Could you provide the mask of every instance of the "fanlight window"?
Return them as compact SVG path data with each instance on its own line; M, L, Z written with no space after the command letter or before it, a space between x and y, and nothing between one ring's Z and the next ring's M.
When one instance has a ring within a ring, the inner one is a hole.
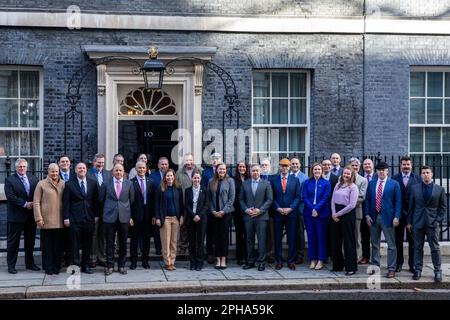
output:
M130 91L120 103L119 111L119 115L177 115L177 112L174 100L164 91L160 90L147 90L143 87Z

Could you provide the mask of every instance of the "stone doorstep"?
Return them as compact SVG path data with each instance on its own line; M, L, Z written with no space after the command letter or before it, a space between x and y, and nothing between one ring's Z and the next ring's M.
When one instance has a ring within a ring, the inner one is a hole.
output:
M298 279L276 280L238 280L216 281L189 281L165 283L104 284L94 285L83 285L80 289L70 290L65 285L45 286L32 286L28 288L21 287L0 289L0 299L37 299L88 296L94 297L97 296L120 296L154 294L199 293L228 292L269 291L292 290L310 290L314 291L352 289L358 290L367 289L366 279L348 278L341 279L331 278L325 278L321 279ZM427 281L414 281L407 277L388 279L381 276L380 289L409 289L417 291L424 289L450 289L450 278L445 278L441 284L435 284L431 278Z

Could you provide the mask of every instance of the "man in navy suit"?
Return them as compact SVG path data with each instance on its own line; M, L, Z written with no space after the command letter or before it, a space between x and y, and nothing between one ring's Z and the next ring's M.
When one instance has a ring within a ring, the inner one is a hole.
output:
M106 268L105 241L103 223L101 215L97 222L95 222L95 226L93 236L93 245L91 253L91 258L90 267L95 268L97 264ZM88 172L86 177L96 180L100 188L104 183L112 179L111 172L104 168L105 164L105 156L100 153L94 155L93 166Z
M397 263L396 272L400 272L404 263L403 246L407 218L409 205L409 194L412 186L422 181L420 176L412 172L412 159L408 156L404 156L401 158L400 173L393 176L392 179L396 180L400 185L402 196L402 214L399 226L395 230L396 234L397 256ZM410 272L414 274L414 241L411 232L407 231L406 233L408 244L408 263Z
M70 228L64 227L62 231L63 250L61 252L62 255L61 260L61 266L67 267L72 264L71 245L71 241ZM59 174L60 178L66 183L72 179L76 179L76 174L71 168L71 161L68 155L63 154L58 158Z
M64 226L69 229L72 259L73 264L81 266L81 271L90 274L94 273L89 266L89 261L92 248L92 243L95 223L99 218L99 194L97 181L91 178L86 177L87 169L85 163L81 162L76 165L76 175L67 182L65 184L63 200ZM80 257L79 250L82 249L82 257L80 263Z
M370 229L365 219L363 218L360 225L361 240L362 258L358 262L358 264L368 264L370 260ZM372 160L368 158L363 161L363 177L369 182L377 179L377 175L374 171L374 166ZM365 217L365 211L364 213L365 208L363 203L363 217Z
M138 240L142 238L142 252L141 261L144 269L149 269L150 267L148 262L149 258L150 244L152 212L151 208L153 203L152 180L146 175L147 169L146 163L142 161L138 161L135 166L137 174L135 177L130 180L133 184L134 188L135 200L132 207L132 217L134 225L131 230L130 258L131 262L130 270L136 269L138 257Z
M409 206L409 210L407 218L407 227L409 232L412 232L414 239L414 256L415 270L413 280L420 280L423 264L423 251L425 236L426 235L430 247L435 276L435 282L442 282L441 260L439 244L439 236L440 230L439 226L444 220L447 209L447 202L444 188L433 183L433 173L431 167L427 166L422 166L421 171L421 176L424 182L411 187L410 191Z
M39 181L37 177L27 173L28 162L24 159L18 159L15 163L16 172L12 175L6 178L4 188L7 201L7 256L8 272L12 274L18 273L15 267L19 250L21 233L24 232L25 260L26 268L35 271L41 270L34 262L33 252L35 243L36 225L33 213L33 197L36 186Z
M283 159L279 161L280 169L280 173L272 178L271 182L274 198L272 206L275 212L274 217L275 248L276 270L283 268L282 247L283 230L286 229L288 249L288 257L287 261L289 269L294 270L296 269L295 262L296 250L298 209L301 199L301 189L299 179L293 175L289 175L289 169L291 162L287 159Z
M401 215L401 195L400 186L397 181L388 178L389 165L381 161L376 167L378 178L377 180L372 180L369 184L366 196L365 205L365 213L366 221L371 230L372 250L372 257L371 264L380 267L380 239L382 230L388 246L388 269L387 278L395 278L397 251L395 241L395 232L394 228L398 226Z
M157 189L159 189L161 181L164 175L169 169L169 161L166 157L162 157L158 159L158 170L154 172L149 176L152 181L152 187L154 193ZM152 216L152 222L151 235L154 239L155 249L156 255L161 255L162 247L160 237L160 228L156 225L156 221L155 214L153 211Z

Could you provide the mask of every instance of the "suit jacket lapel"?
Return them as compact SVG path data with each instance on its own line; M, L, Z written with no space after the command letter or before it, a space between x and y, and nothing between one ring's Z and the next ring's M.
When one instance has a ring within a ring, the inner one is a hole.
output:
M21 179L17 173L14 174L14 175L16 179L18 182L18 183L22 189L25 195L26 194L28 197L28 193L27 193L24 185ZM28 179L29 183L30 187L30 192L31 190L31 186L30 179ZM28 176L26 177L28 178Z

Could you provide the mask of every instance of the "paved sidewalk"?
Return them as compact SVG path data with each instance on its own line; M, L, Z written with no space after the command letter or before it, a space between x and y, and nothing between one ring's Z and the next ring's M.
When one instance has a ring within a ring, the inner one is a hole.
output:
M215 270L212 265L206 265L202 271L190 271L188 261L176 262L177 270L171 272L164 269L162 263L158 261L150 261L151 268L147 270L143 269L139 264L137 270L128 270L128 275L122 275L116 272L109 276L104 276L104 269L97 267L92 275L84 274L72 275L65 273L49 276L41 272L33 272L18 266L16 275L8 274L5 267L0 267L0 299L48 298L61 297L92 296L104 296L170 293L190 293L252 291L293 290L368 289L368 282L371 288L377 288L369 280L379 281L379 289L450 288L450 256L443 257L443 281L440 285L433 282L434 275L430 257L426 256L422 278L418 281L412 280L409 272L405 270L397 274L396 278L386 279L386 269L382 268L380 274L370 276L366 274L367 266L360 266L358 273L350 277L345 276L345 272L330 272L331 265L327 265L323 270L317 271L308 269L308 264L297 266L297 270L293 271L285 267L280 270L275 270L273 265L268 265L265 271L260 272L255 269L244 270L232 261L226 270ZM382 265L387 263L383 258Z

